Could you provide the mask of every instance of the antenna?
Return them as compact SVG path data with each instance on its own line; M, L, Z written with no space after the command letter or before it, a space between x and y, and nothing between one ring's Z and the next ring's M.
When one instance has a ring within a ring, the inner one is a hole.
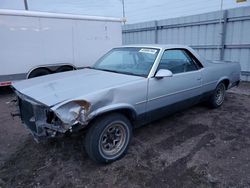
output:
M28 10L28 4L27 0L24 0L25 11L26 10Z

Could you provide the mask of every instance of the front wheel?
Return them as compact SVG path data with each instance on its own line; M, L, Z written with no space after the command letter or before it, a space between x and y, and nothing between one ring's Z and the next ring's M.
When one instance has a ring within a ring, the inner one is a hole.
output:
M222 82L218 84L214 92L209 101L209 103L210 107L214 108L218 108L219 107L223 104L225 96L226 91L226 87L224 83Z
M110 114L97 119L91 126L87 133L85 140L85 148L90 158L95 161L101 163L109 163L119 159L124 156L128 148L128 146L132 136L132 127L130 121L124 116L122 114L114 113L115 114Z

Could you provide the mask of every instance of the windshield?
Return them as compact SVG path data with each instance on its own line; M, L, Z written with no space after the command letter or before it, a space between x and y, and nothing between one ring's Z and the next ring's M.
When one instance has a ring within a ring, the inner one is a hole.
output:
M100 59L99 59L93 67L95 69L114 72L125 74L133 75L142 76L146 77L149 73L152 66L159 52L159 49L149 48L128 47L124 47L122 48L117 48L113 49L110 51Z

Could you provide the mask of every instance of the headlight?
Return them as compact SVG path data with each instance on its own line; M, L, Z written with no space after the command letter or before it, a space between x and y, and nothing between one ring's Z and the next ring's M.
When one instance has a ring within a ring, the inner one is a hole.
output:
M87 108L87 107L81 104L84 104L79 102L79 101L73 101L59 107L59 108L55 110L55 113L62 122L69 125L72 125L86 121L85 120L85 115Z

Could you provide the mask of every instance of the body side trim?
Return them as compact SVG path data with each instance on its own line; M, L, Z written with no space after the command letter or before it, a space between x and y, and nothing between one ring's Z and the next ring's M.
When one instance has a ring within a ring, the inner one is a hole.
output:
M175 92L168 94L162 95L148 100L148 102L151 101L161 98L169 96L176 94L182 93L188 91L195 89L201 88L203 86L196 86L198 87L194 87L187 89Z

